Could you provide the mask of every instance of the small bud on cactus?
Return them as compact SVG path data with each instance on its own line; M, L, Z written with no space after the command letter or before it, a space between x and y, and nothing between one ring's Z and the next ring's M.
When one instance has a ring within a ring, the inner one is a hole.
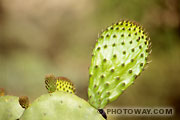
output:
M0 88L0 96L4 96L5 94L5 90L2 88Z
M129 21L121 21L117 23L110 26L104 31L103 31L98 40L93 51L92 61L89 70L90 77L89 80L89 86L88 91L89 103L93 106L98 109L102 109L109 103L117 99L122 92L129 86L133 83L137 76L141 73L145 66L147 62L147 58L149 54L150 48L150 43L149 38L142 27L133 22Z
M49 93L51 93L57 91L62 91L66 92L75 94L73 93L75 93L75 88L71 81L68 79L64 77L56 77L53 75L47 75L45 79L45 81L46 87Z
M74 86L70 80L64 77L57 77L56 80L57 78L56 86L57 84L56 90L59 91L64 91L69 93L73 93L74 95L75 91L75 87Z
M22 96L20 97L19 98L19 103L22 107L23 108L27 109L29 106L29 100L27 96Z
M19 119L22 114L23 114L24 110L19 104L18 101L18 97L14 96L4 95L6 96L0 96L0 120L15 120Z
M45 86L49 93L51 93L55 91L56 91L56 80L54 75L50 74L51 75L46 75L45 80L45 85L47 86Z

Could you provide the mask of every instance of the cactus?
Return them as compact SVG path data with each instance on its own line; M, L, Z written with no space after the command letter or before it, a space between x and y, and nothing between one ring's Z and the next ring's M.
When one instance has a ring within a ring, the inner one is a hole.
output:
M70 93L74 92L74 88L75 89L72 83L67 78L61 77L56 77L52 75L48 75L45 79L46 87L49 93L41 96L38 98L28 107L27 108L24 113L20 119L23 120L37 120L41 119L50 120L60 120L58 119L67 120L104 120L102 116L100 115L96 109L92 107L89 103L75 95ZM27 99L25 100L23 99L24 97L23 97L21 101L23 107L27 103Z
M121 21L117 23L110 26L104 31L103 31L98 39L92 54L92 60L91 65L89 69L89 80L88 95L89 103L96 108L102 109L109 103L110 103L118 98L120 94L122 94L125 89L132 84L137 77L142 72L144 68L147 63L147 58L150 52L151 45L147 34L142 27L138 25L134 22L128 21Z
M25 111L20 120L41 120L39 119L46 120L88 120L104 120L102 116L98 113L96 109L92 107L89 103L78 97L76 95L61 91L57 91L55 92L43 95L36 99Z
M15 120L19 118L20 118L20 117L23 113L24 109L19 105L18 101L18 97L12 96L0 96L0 120Z
M134 81L140 74L144 69L147 63L147 59L151 51L151 45L150 40L147 34L143 28L134 22L128 21L121 21L117 23L110 26L104 31L103 31L98 39L93 51L91 65L89 69L89 77L88 98L88 102L82 99L75 95L75 88L71 81L64 77L56 77L53 75L47 75L45 79L45 85L49 93L38 97L30 106L28 98L24 96L20 97L8 96L4 96L4 90L0 88L0 119L13 120L20 118L20 120L37 120L41 119L46 120L60 120L58 119L67 120L103 120L107 118L106 114L103 109L107 104L112 102L116 100L123 92L129 86L134 83Z

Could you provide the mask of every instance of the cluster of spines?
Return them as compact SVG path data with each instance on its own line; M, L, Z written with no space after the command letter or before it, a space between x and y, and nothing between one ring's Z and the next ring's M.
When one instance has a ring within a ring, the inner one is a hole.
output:
M127 52L129 52L134 53L137 49L141 50L143 46L147 46L145 52L147 53L141 53L139 56L139 58L144 58L144 64L143 62L139 63L139 65L144 71L144 67L147 63L147 58L148 56L151 52L151 46L150 39L144 29L144 28L137 24L137 23L129 21L121 21L109 27L103 32L102 33L100 37L98 38L95 49L94 50L92 56L92 61L93 61L95 54L100 54L97 52L100 52L102 48L104 50L108 48L109 47L115 48L117 46L124 46L128 44L130 45L134 43L132 42L136 42L138 46L135 47L130 49L129 51L123 50L119 52L122 52L123 53L121 54L125 56ZM117 39L119 36L119 39L125 39L119 44L118 45L115 41L114 43L108 42L108 44L101 44L104 39ZM100 65L96 64L94 65L94 69L98 69L104 63L108 62L108 59L104 57ZM96 89L98 96L100 93L97 88L98 84L94 84L93 83L92 80L91 79L90 83L94 89ZM119 58L117 54L113 54L112 57L112 61ZM126 64L126 60L119 65L123 68ZM120 34L112 34L111 30L112 31L117 31L122 33ZM109 71L112 73L114 73L116 69L115 68L111 68ZM104 79L105 77L105 75L103 74L99 76L99 79ZM133 70L129 68L128 72L129 74L133 74ZM121 81L122 87L125 87L127 83ZM142 41L142 40L144 41L144 45L138 45L138 43ZM139 75L141 72L138 74L134 74L134 79L136 79ZM121 78L121 76L116 76L116 78L115 79L119 81ZM109 82L105 82L105 86L108 87L110 83ZM129 60L132 63L136 60L133 58ZM93 75L94 74L90 72L89 77L91 78ZM92 97L92 96L89 92L89 99L93 98ZM108 90L107 95L109 95L112 93L109 91ZM96 101L92 101L92 104L96 104ZM134 41L134 39L135 38L131 39L133 35L134 36L136 37ZM99 102L101 102L104 100L99 99ZM123 92L125 88L121 90ZM92 68L93 70L93 66L91 66ZM134 82L132 81L130 82L132 82L131 84ZM111 100L106 100L109 101ZM101 45L98 45L99 44Z

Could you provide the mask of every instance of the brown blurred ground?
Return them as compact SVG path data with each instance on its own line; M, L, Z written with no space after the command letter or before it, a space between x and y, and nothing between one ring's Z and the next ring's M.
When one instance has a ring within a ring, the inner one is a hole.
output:
M0 0L0 87L5 88L7 93L18 96L25 95L29 96L31 100L33 100L42 94L46 93L44 85L44 76L49 73L53 73L57 76L63 76L67 77L73 81L77 89L77 95L87 100L88 72L88 66L90 65L92 48L93 48L98 33L108 25L121 19L135 20L143 25L149 33L153 44L153 51L150 58L152 62L142 75L136 80L135 84L127 89L120 97L117 101L108 106L139 106L150 107L154 106L159 107L170 106L174 107L176 114L172 117L153 118L151 117L136 117L132 120L176 120L180 119L180 46L180 0L81 0L77 1L73 0L31 0L27 1L23 0ZM109 120L130 120L130 117L115 117L109 116Z

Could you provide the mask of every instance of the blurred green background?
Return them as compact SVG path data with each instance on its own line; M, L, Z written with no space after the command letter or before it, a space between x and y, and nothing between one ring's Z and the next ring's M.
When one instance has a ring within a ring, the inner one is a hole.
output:
M179 120L180 118L180 0L77 0L31 0L27 1L23 0L0 0L0 87L5 89L8 94L20 96L25 95L29 96L30 100L32 101L39 96L47 92L44 86L44 78L46 74L53 73L57 76L64 76L72 80L76 87L77 95L87 100L88 74L88 66L90 65L92 48L94 47L95 41L99 32L107 26L122 19L127 19L136 21L145 27L151 37L153 48L152 46L153 51L150 59L152 62L136 81L134 85L130 86L119 98L118 100L107 106L107 108L112 106L121 107L132 106L145 107L173 107L175 110L175 115L172 117L133 117L133 120ZM109 120L132 120L132 118L130 117L113 116L109 115Z

